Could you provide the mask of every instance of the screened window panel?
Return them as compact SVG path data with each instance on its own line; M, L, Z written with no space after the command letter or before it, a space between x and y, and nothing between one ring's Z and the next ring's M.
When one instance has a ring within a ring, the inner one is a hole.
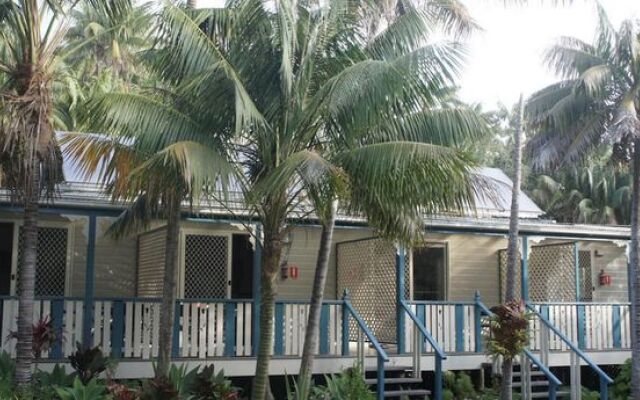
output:
M68 229L55 227L38 227L38 237L35 285L35 296L65 296L67 260L68 242ZM23 229L20 226L18 248L18 270L20 270L23 261L22 257ZM18 294L20 289L20 281L18 278Z

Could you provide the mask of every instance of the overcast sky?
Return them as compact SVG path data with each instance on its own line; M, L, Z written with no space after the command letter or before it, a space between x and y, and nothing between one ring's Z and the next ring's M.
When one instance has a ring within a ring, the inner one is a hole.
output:
M460 83L462 98L469 102L480 102L488 109L495 108L498 102L510 105L516 102L520 93L527 95L554 81L555 77L541 64L542 52L559 36L573 36L591 42L596 21L595 0L574 0L573 5L561 6L550 6L551 0L530 0L528 5L504 7L504 0L463 0L474 17L484 29L469 39L469 58L467 66ZM627 18L640 18L640 0L601 0L616 28L621 21ZM224 0L199 0L200 6L219 6Z

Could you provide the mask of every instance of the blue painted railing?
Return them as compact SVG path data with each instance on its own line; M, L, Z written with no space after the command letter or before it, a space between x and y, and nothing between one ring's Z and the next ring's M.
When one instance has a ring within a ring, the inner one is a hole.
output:
M353 307L350 301L349 296L346 290L343 296L342 333L343 355L348 355L349 351L349 317L353 318L361 332L368 338L376 353L377 359L377 400L384 400L385 374L384 363L388 361L389 357L373 333L361 317ZM360 339L358 345L359 349L358 356L361 367L364 373L364 343Z
M403 308L400 312L406 313L412 321L417 330L416 334L421 334L424 339L431 345L435 354L434 390L434 398L437 400L442 400L443 396L443 378L442 363L447 357L440 345L433 337L429 331L425 328L425 321L420 320L405 301L401 301L399 305ZM416 340L413 347L414 357L414 364L418 360L423 349L418 343L422 343L422 340ZM419 374L421 371L416 371L417 367L415 364L414 367L414 372Z
M600 391L600 400L608 400L608 385L613 383L613 380L581 350L570 340L554 325L544 316L531 305L527 303L527 308L550 330L567 345L567 347L586 363L599 377Z
M527 349L526 348L523 352L526 357L543 373L549 382L549 400L556 400L558 388L562 383L550 370L547 366ZM480 318L483 316L491 317L493 314L481 301L479 293L476 293L475 298L475 304L480 314ZM480 330L482 326L481 322L477 326ZM523 364L520 368L526 368ZM525 376L522 376L522 380L524 380Z
M252 328L255 316L252 299L179 299L176 303L172 352L173 358L186 357L206 358L215 357L247 357L253 355L253 340L257 336ZM116 359L153 359L158 351L159 318L161 302L159 298L95 298L90 309L92 317L92 341ZM50 317L54 328L63 339L56 342L48 353L43 354L43 358L59 360L71 354L77 341L82 341L85 330L84 317L87 312L81 297L38 297L35 302L34 321L46 317ZM308 301L283 300L275 303L275 343L274 352L276 356L298 356L301 352L308 315ZM341 329L344 300L323 301L319 342L319 353L323 355L340 356L343 349ZM5 338L16 329L17 313L17 297L0 297L0 335ZM0 350L15 354L15 342L2 340L0 344Z

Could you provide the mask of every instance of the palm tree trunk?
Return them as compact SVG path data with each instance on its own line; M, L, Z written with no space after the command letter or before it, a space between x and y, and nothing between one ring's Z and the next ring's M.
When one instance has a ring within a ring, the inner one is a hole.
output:
M282 245L281 228L279 225L275 228L265 226L263 249L263 261L261 271L261 294L259 334L260 338L256 364L256 370L253 382L252 397L253 400L265 400L271 398L268 371L273 347L274 335L274 326L273 322L275 303L277 292L277 283L278 273L282 251Z
M300 369L298 380L300 389L302 393L302 398L306 398L309 394L315 353L318 341L319 333L319 325L330 256L338 202L333 199L330 209L330 213L327 220L323 223L315 274L313 285L311 300Z
M640 139L635 139L634 144L633 161L631 223L631 235L629 257L630 270L632 274L633 289L631 298L633 323L632 370L632 399L640 399L640 340L640 317L639 313L640 309L640 281L639 259L640 255L639 209L640 205Z
M514 175L512 193L507 259L506 279L505 302L509 302L515 300L516 276L516 271L519 265L520 259L518 249L519 223L519 195L522 177L522 136L524 103L521 95L520 99L517 123L515 131L514 146ZM509 358L504 358L502 367L501 400L511 400L512 396L513 359Z
M166 376L169 370L172 349L176 298L176 277L179 261L179 248L180 210L180 199L178 198L173 200L169 206L167 222L164 276L161 311L160 316L159 349L158 363L155 373L157 377Z
M35 277L38 241L38 210L39 188L39 170L36 165L31 167L31 186L26 189L24 215L22 231L22 262L19 273L19 306L18 313L17 354L15 373L15 382L17 386L23 388L30 384L32 375L31 370L31 365L33 357L33 312L35 288Z

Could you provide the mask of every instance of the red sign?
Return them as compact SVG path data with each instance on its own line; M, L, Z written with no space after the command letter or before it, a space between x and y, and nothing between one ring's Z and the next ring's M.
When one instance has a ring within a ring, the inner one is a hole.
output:
M610 275L604 272L606 271L602 270L601 271L599 275L599 285L602 286L607 286L611 285L612 281L612 279Z
M299 270L298 266L294 265L293 265L289 267L289 276L293 279L297 279L299 275Z

